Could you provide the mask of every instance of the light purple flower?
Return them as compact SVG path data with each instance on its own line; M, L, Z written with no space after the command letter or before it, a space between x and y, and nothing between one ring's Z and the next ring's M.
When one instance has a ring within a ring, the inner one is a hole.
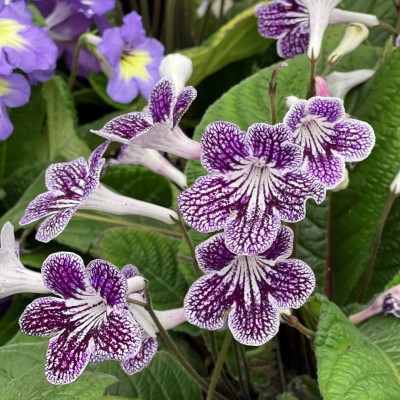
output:
M223 328L226 322L236 340L246 345L262 345L276 335L279 327L279 309L298 308L303 305L314 289L315 285L315 277L310 267L301 260L288 258L291 254L293 241L293 232L287 226L282 226L270 248L261 254L249 255L236 255L229 251L224 242L224 234L217 234L196 247L196 257L200 267L205 274L192 285L184 300L184 308L188 322L205 329L214 330Z
M34 25L31 21L27 19L25 14L20 15L15 7L9 6L4 6L0 11L0 34L1 38L0 49L0 75L10 75L14 69L18 68L27 73L39 70L47 70L53 66L57 57L57 48L44 29Z
M151 93L147 111L139 112L134 112L117 117L106 123L104 127L98 131L91 131L98 135L111 140L126 144L131 144L139 147L152 149L167 152L189 159L199 159L201 151L199 143L188 138L181 130L178 125L182 117L196 97L197 93L193 87L186 87L177 95L172 81L168 78L162 78L154 87Z
M223 121L208 124L201 141L202 153L201 159L203 167L211 174L197 179L193 186L181 193L178 199L178 205L186 224L201 232L210 232L225 229L226 246L231 251L238 254L254 254L264 252L275 239L282 220L289 222L297 222L305 217L305 200L311 197L318 203L322 202L325 196L324 187L309 174L300 170L303 156L301 147L292 143L292 134L284 124L271 125L265 124L253 124L246 134L237 125Z
M146 38L145 33L140 16L136 12L132 12L123 18L124 23L121 27L111 28L104 31L102 40L98 46L98 50L100 51L111 66L112 70L107 87L107 92L112 99L121 103L128 103L138 96L139 92L147 99L149 96L152 88L159 78L159 68L163 55L164 48L161 43L154 39Z
M328 24L338 24L343 23L360 22L370 27L380 24L378 19L375 15L352 12L335 8L342 0L276 0L266 5L261 5L256 8L256 16L258 20L258 28L261 36L278 40L277 49L280 56L284 58L291 58L298 54L308 53L309 58L317 59L320 54L320 50L323 36Z
M24 267L19 258L19 254L18 243L15 242L14 229L11 223L7 222L3 227L1 231L0 266L0 299L18 293L47 293L50 291L44 286L41 274L30 270Z
M106 212L119 215L140 215L156 219L168 224L173 224L171 217L177 218L177 214L173 211L160 206L127 197L114 192L100 184L99 180L101 171L105 161L103 155L109 143L107 140L93 152L89 159L89 163L82 157L70 162L53 164L46 170L46 185L49 191L37 196L28 206L19 224L24 225L43 218L48 217L41 225L36 234L36 239L43 242L47 242L57 236L63 231L77 209L86 209Z
M345 162L361 161L367 157L373 148L375 141L374 131L368 123L354 119L346 117L342 99L336 98L314 97L308 100L299 100L293 104L284 118L284 122L292 131L295 143L301 146L304 150L304 163L303 168L325 185L327 189L333 188L344 178Z
M156 336L158 329L147 311L141 306L129 303L129 309L133 316L140 326L141 336L141 346L137 354L121 362L121 366L127 374L131 375L140 371L147 367L156 353L158 348L158 342ZM163 311L154 311L164 329L171 329L186 321L182 308ZM128 280L139 276L139 272L137 268L131 265L127 265L120 271ZM142 302L146 302L146 298L143 291L137 291L128 297Z
M126 306L128 286L126 279L115 266L105 260L92 260L85 269L82 258L73 253L61 252L50 255L43 264L42 273L45 286L52 292L60 297L46 297L37 299L26 308L19 321L21 329L25 334L51 337L47 353L46 366L46 377L53 384L64 384L72 382L79 376L90 361L99 357L106 359L123 360L136 354L140 348L141 340L139 327Z
M13 74L9 75L0 75L0 140L4 140L8 138L13 131L13 126L8 116L7 107L13 108L25 105L29 101L30 93L30 86L26 79L20 74Z

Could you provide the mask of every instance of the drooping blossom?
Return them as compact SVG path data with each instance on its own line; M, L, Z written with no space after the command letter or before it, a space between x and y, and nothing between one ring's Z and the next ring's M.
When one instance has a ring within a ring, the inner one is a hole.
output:
M193 228L201 232L212 232L225 228L225 238L227 249L238 254L254 254L264 252L274 241L282 220L289 222L297 222L305 217L305 199L312 198L318 203L322 202L325 196L324 187L305 171L300 171L303 156L302 149L297 145L292 143L292 135L288 127L283 124L272 125L264 124L253 124L246 134L237 125L223 121L208 124L201 141L202 153L201 160L203 167L211 174L197 179L193 186L181 193L178 199L178 205L185 222Z
M63 231L77 209L86 209L106 212L119 215L140 215L156 219L168 224L173 224L171 217L177 218L177 214L173 211L160 206L123 196L101 185L99 181L101 171L105 161L103 155L109 143L108 141L100 145L91 155L88 162L82 157L70 162L51 164L46 172L46 185L49 191L37 196L28 206L19 224L24 225L43 218L47 217L37 231L36 239L43 242L47 242L57 236Z
M50 337L46 360L46 377L53 384L64 384L72 382L81 374L88 363L99 358L106 359L123 360L138 353L141 343L140 328L126 307L126 299L129 292L127 280L115 266L104 260L92 260L85 269L82 258L75 254L67 252L52 253L44 262L42 269L43 280L46 287L59 297L44 297L36 299L25 310L18 321L24 334Z
M121 366L127 374L132 375L142 370L149 365L152 359L156 353L158 348L158 342L156 336L158 330L149 313L141 306L129 303L129 310L132 314L134 318L139 324L141 333L141 346L137 354L121 362ZM186 321L182 308L163 311L154 311L157 317L165 330L171 329ZM139 272L137 268L131 265L126 265L121 272L128 280L139 276ZM143 291L140 290L130 294L128 298L134 299L142 302L146 302L146 298Z
M10 136L14 128L8 116L7 108L13 108L23 106L29 101L30 93L30 86L26 79L20 74L14 73L9 75L0 75L0 140L5 140Z
M132 12L124 17L122 26L113 28L106 29L103 34L102 39L98 45L98 50L103 56L110 66L104 68L103 68L109 79L107 87L107 93L114 100L121 103L128 103L137 97L140 92L147 99L149 98L152 88L159 79L159 67L163 54L164 49L161 43L154 39L147 38L142 23L141 18L136 12ZM104 67L104 61L102 65Z
M345 162L361 161L367 157L373 148L375 141L374 131L368 123L351 118L346 117L342 99L335 98L314 97L308 100L298 100L291 107L284 118L284 122L289 128L293 134L294 142L304 148L304 162L303 169L323 183L327 189L333 188L344 178L345 168Z
M0 299L4 298L11 295L19 293L48 293L49 291L44 285L41 274L30 270L24 267L19 258L19 254L18 243L15 242L14 229L11 223L8 222L2 227L0 241L1 239L0 258Z
M284 58L293 58L295 55L307 53L310 58L318 59L324 32L329 24L334 24L359 22L369 27L376 26L380 23L376 16L369 14L358 13L334 8L342 1L340 0L276 0L268 4L260 6L256 8L256 16L258 20L258 29L261 36L278 40L277 47L278 54Z
M382 313L386 314L391 314L399 318L400 318L400 284L390 288L379 294L371 304L363 310L359 312L354 314L349 317L350 321L356 324L361 322L375 315Z
M10 75L16 67L27 73L40 70L45 71L53 66L57 57L57 49L55 45L44 29L33 24L32 20L27 18L27 13L20 14L15 6L3 6L0 10L0 33L1 37L0 48L0 75Z
M139 147L152 149L167 152L189 159L199 159L201 151L199 143L188 138L178 126L180 120L195 98L197 93L193 87L186 87L177 95L173 82L167 78L162 78L154 87L151 93L147 111L130 113L117 117L106 123L102 129L92 132L110 140Z
M217 234L198 246L196 250L196 257L200 267L205 274L192 285L184 300L184 308L188 322L201 328L211 330L221 329L227 324L236 340L246 345L262 345L276 335L279 328L279 309L298 308L303 305L314 289L315 285L315 277L310 267L302 260L287 258L291 255L293 240L293 233L290 228L282 225L270 248L261 254L247 255L238 255L233 253L226 247L223 234Z

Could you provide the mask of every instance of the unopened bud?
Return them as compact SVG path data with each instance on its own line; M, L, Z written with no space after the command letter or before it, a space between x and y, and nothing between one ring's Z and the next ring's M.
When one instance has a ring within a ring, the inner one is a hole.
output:
M400 194L400 171L399 171L396 176L392 182L390 186L390 191L397 196Z
M293 95L289 95L291 96L287 96L284 100L285 105L288 110L299 100L299 98Z
M171 79L175 85L176 89L178 93L183 90L187 82L190 78L193 72L193 65L191 59L179 53L171 54L164 57L159 68L160 73L161 77L167 77Z

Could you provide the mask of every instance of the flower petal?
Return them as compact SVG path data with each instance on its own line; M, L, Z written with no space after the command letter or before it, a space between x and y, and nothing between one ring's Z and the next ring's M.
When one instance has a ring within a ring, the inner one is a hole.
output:
M43 280L46 287L54 293L63 297L64 299L75 298L77 293L85 291L88 283L84 264L81 257L71 252L59 252L49 255L43 264L42 271Z
M176 102L173 109L173 126L175 126L179 123L181 119L197 96L197 92L194 88L190 86L191 87L186 87L181 91L177 97Z
M175 88L173 82L168 78L162 78L153 88L150 97L148 106L153 119L154 124L159 123L170 121L172 120L173 106L175 102Z
M131 264L127 264L122 268L121 272L125 277L127 279L138 276L139 275L139 271L137 267Z
M291 130L293 133L298 127L298 126L301 122L302 118L304 118L306 114L305 110L307 102L306 100L298 100L291 106L289 110L286 114L284 118L283 123L287 125Z
M310 37L308 24L301 24L301 25L293 27L287 34L278 39L277 46L277 54L283 58L292 58L297 55L305 54L308 48Z
M306 114L309 114L325 118L327 122L331 123L335 122L339 119L344 117L345 113L343 104L343 100L337 98L329 97L322 97L316 96L307 101L307 104L305 110Z
M113 307L122 307L126 304L127 290L127 283L126 279L116 267L109 262L99 259L97 259L90 262L89 263L86 270L91 285L101 297L107 301L107 304Z
M105 162L105 158L103 158L105 152L107 148L110 143L111 142L107 140L96 148L90 156L89 161L89 175L86 181L85 190L85 199L97 188L99 184L100 174Z
M245 133L235 124L223 121L210 123L206 128L200 143L202 150L201 161L204 168L211 173L225 173L236 169L241 166L241 160L249 155L249 153L244 143L245 139Z
M35 300L26 307L19 320L19 324L23 332L28 335L34 335L47 337L57 334L65 328L66 317L65 310L66 310L65 301L62 299L51 297L42 297Z
M284 258L288 258L291 254L293 249L293 242L294 236L293 232L289 227L285 226L281 226L278 231L276 238L271 246L263 253L259 255L270 260L275 260Z

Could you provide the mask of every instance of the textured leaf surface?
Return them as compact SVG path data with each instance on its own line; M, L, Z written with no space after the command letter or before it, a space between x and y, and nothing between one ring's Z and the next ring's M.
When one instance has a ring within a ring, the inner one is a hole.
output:
M359 330L354 326L350 322L337 306L321 296L322 306L321 315L315 344L318 367L318 375L321 392L325 400L378 400L384 398L388 400L397 400L400 392L400 370L394 348L389 347L393 344L392 340L398 343L400 334L400 329L385 331L377 322L373 328ZM381 340L384 334L393 334L394 338Z

